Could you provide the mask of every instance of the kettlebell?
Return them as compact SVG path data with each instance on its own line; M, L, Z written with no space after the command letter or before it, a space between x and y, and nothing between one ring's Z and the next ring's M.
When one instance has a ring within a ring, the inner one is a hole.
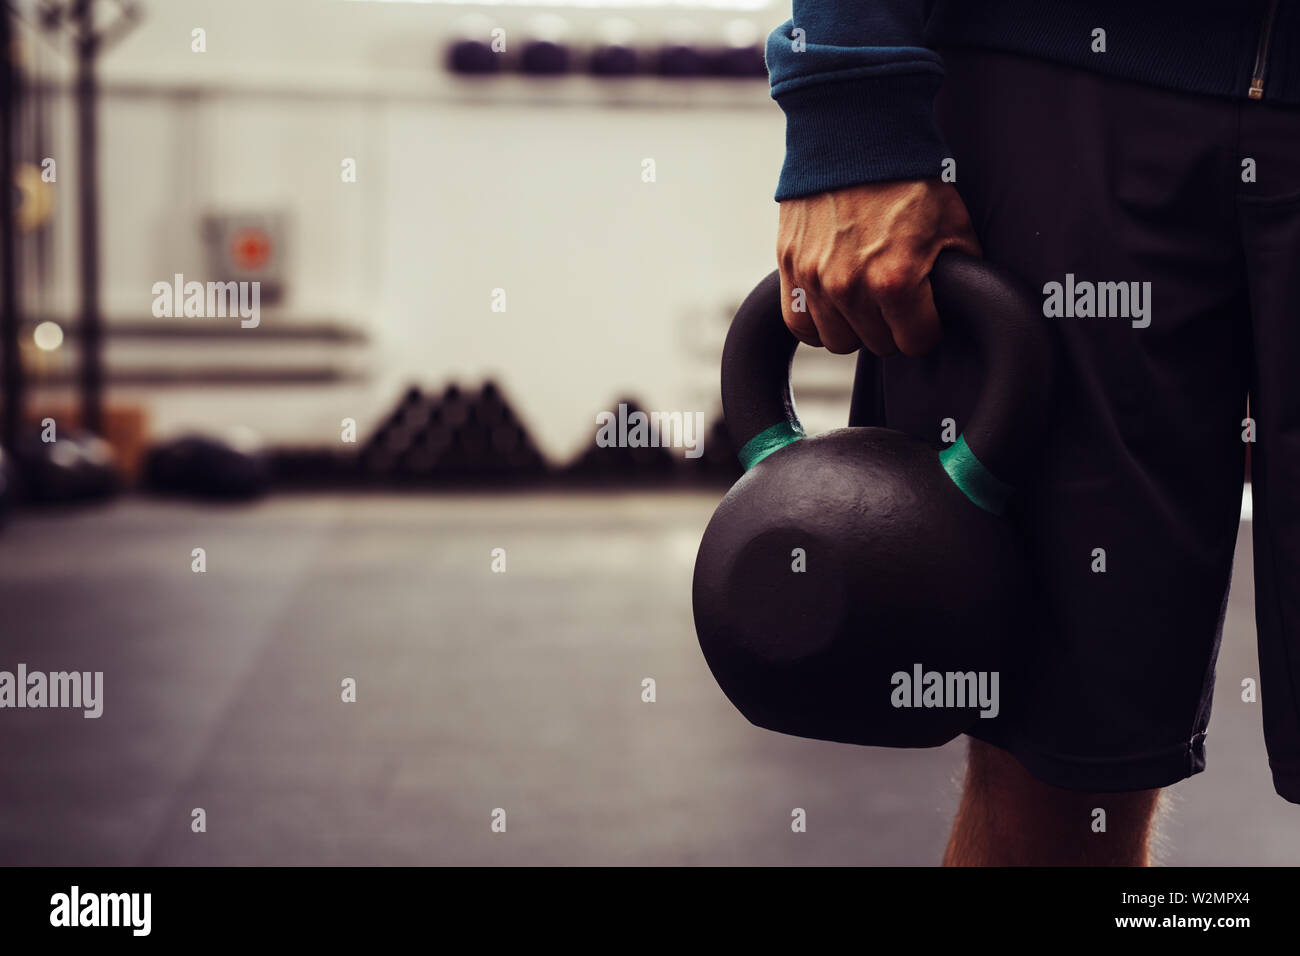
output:
M981 260L947 249L935 261L929 280L948 346L957 338L968 341L981 364L982 388L974 409L954 444L940 448L886 427L847 427L808 437L797 418L789 376L797 343L783 322L778 273L769 274L746 298L730 326L723 352L721 382L724 418L745 472L721 501L703 534L693 574L693 612L702 654L724 693L750 723L788 735L864 745L917 748L942 745L1000 710L1007 650L1023 631L1029 575L1020 541L1004 514L1014 486L1022 478L1047 417L1052 375L1052 346L1035 300L1010 277Z

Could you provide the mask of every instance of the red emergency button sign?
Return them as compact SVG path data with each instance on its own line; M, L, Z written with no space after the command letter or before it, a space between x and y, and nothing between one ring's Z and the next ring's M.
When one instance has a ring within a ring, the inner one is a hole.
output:
M244 229L236 232L231 241L231 252L235 264L240 270L252 271L264 268L271 259L272 251L271 239L265 231L258 229Z

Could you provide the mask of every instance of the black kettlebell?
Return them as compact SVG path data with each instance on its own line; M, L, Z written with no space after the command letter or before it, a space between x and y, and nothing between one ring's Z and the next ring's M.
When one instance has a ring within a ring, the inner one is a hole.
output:
M721 502L704 533L694 569L693 604L697 633L706 661L727 697L755 725L786 734L866 745L913 747L940 746L999 708L1004 652L1022 627L1028 578L1020 541L1002 515L1014 482L1021 476L1047 417L1053 352L1037 304L1015 282L981 260L948 250L938 256L930 277L936 308L948 329L971 341L982 362L983 384L979 401L956 442L942 450L895 430L855 426L806 437L796 415L788 377L797 343L783 322L778 273L769 274L744 301L730 326L721 363L724 419L746 471Z

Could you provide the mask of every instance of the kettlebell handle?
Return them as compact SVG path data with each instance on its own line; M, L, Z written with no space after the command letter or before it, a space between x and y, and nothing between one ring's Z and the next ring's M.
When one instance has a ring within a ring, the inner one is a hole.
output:
M979 506L998 513L1022 475L1046 421L1052 382L1052 345L1037 303L1014 279L985 261L951 249L940 252L929 276L937 311L945 325L963 330L973 342L983 369L983 385L976 406L956 443L940 452L942 463L959 488ZM774 271L755 287L742 304L731 324L723 351L721 380L723 410L729 433L746 470L783 446L804 437L790 386L790 372L798 341L785 325L782 313L779 273Z

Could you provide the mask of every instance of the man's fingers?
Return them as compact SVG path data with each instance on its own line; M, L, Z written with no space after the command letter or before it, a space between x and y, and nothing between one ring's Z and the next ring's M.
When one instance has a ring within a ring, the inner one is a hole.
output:
M816 347L821 347L822 343L811 313L808 309L806 294L794 295L798 287L791 284L785 271L781 271L780 278L783 316L786 324L793 335L803 343ZM802 312L795 309L795 304L803 305Z
M820 341L828 351L837 354L847 354L856 351L862 344L847 318L824 292L820 288L809 291L810 308Z
M863 282L854 277L848 277L842 281L826 285L826 294L845 318L859 342L874 354L881 356L891 355L898 351L890 329L885 322L880 309L872 299L870 291Z
M873 354L883 357L895 354L899 349L889 327L885 321L879 308L869 303L850 314L850 321L858 337Z
M790 331L804 343L825 348L833 353L846 354L857 350L861 343L846 318L826 295L817 281L797 276L792 284L783 270L781 277L783 316ZM794 307L796 303L803 305L805 311L797 311Z
M924 355L936 346L942 337L940 322L934 302L930 282L927 276L918 286L904 294L896 292L881 300L881 310L884 322L890 329L893 341L900 352L911 357Z

